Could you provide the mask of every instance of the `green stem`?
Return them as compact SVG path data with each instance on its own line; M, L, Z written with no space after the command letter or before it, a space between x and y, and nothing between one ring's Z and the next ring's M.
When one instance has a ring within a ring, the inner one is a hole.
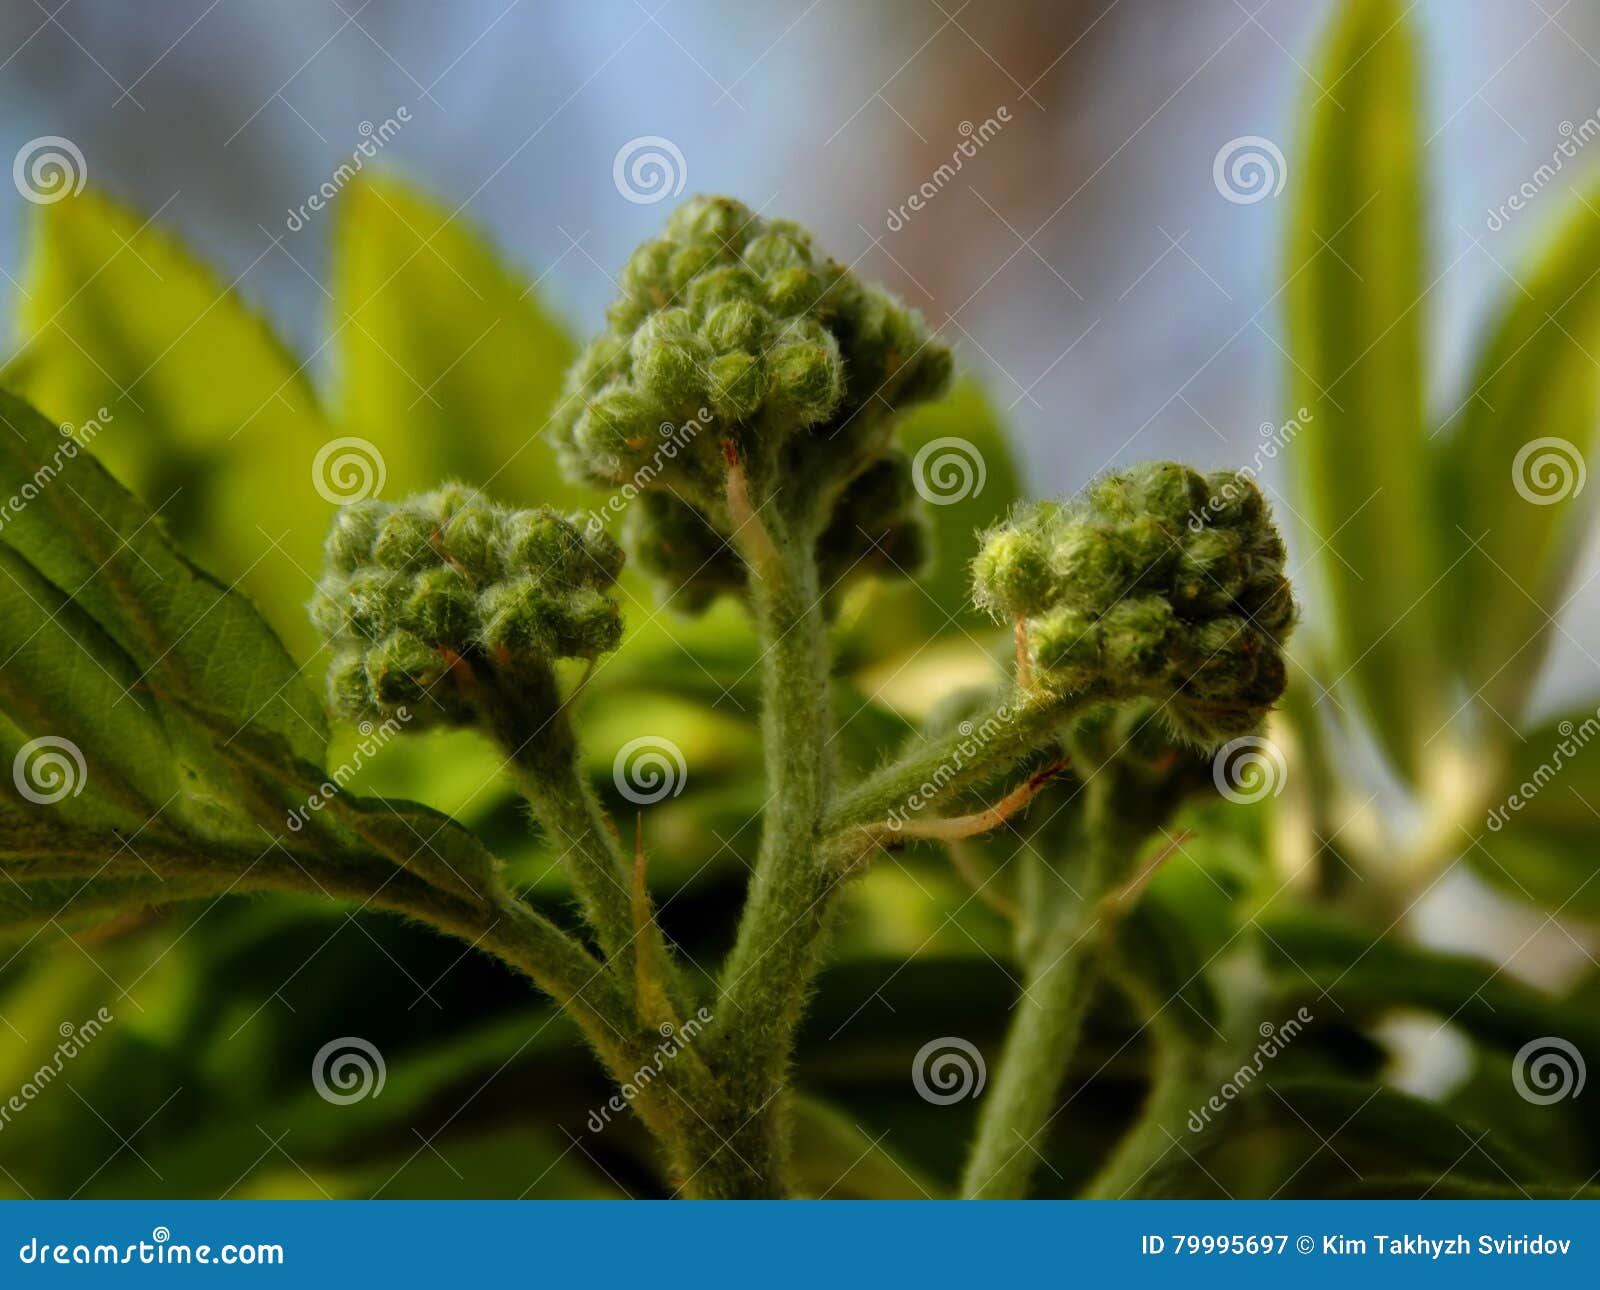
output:
M1081 927L1077 917L1064 917L1040 941L1027 974L1024 995L1017 1003L997 1073L984 1100L976 1137L962 1183L962 1195L976 1199L1021 1199L1041 1157L1060 1087L1075 1050L1094 981L1098 938L1096 926Z
M814 972L833 880L817 861L816 849L829 786L828 740L831 734L826 633L812 543L793 539L780 544L780 560L751 582L762 654L763 737L770 796L757 860L735 942L721 979L715 1026L718 1067L733 1100L735 1121L728 1139L740 1156L769 1178L768 1189L781 1190L786 1157L782 1091L807 988Z
M1170 1041L1158 1032L1155 1037L1154 1070L1144 1104L1138 1119L1085 1190L1085 1199L1122 1199L1141 1185L1158 1164L1172 1152L1180 1149L1189 1113L1206 1094L1198 1089L1205 1083L1201 1055L1190 1045Z
M515 690L498 684L489 689L483 707L494 733L514 767L521 790L549 839L607 958L624 967L631 964L634 927L628 871L618 843L591 784L581 770L576 736L552 672L523 677Z
M947 807L962 790L988 783L1024 757L1045 745L1084 709L1105 697L1099 689L1088 689L1062 699L1048 699L1013 689L993 708L869 776L854 789L838 798L829 812L824 826L829 834L856 826L886 824L892 828L929 806Z

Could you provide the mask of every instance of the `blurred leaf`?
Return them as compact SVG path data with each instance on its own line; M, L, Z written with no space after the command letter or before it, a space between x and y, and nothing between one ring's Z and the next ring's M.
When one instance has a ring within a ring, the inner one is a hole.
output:
M564 508L589 504L590 494L563 481L541 431L554 406L577 347L565 328L543 309L531 285L505 265L485 236L466 219L399 179L365 174L340 194L335 242L332 329L336 337L340 418L345 428L377 445L400 492L433 486L442 478L457 477L522 506L545 503Z
M924 484L923 496L950 500L924 503L922 512L932 531L930 566L912 583L873 580L853 593L843 616L849 628L844 647L877 658L917 653L932 637L964 631L981 638L994 634L994 623L972 606L969 564L976 550L975 533L997 522L1023 495L1020 474L1004 427L986 392L973 380L961 380L945 399L913 409L898 425L898 446L915 461L923 448L929 451L913 475ZM935 446L942 438L965 442Z
M820 1199L934 1199L942 1191L937 1183L899 1160L847 1114L813 1098L795 1097L792 1105L794 1170L801 1190Z
M1525 733L1512 752L1510 763L1498 781L1506 795L1492 806L1483 829L1474 828L1474 843L1464 854L1478 872L1502 890L1571 917L1600 919L1600 866L1593 843L1600 830L1600 746L1600 714L1592 703Z
M1341 7L1319 62L1317 95L1288 175L1294 193L1285 294L1289 333L1291 406L1305 409L1297 440L1298 488L1321 583L1333 608L1333 667L1353 688L1389 757L1407 778L1416 778L1421 747L1437 732L1445 711L1438 654L1439 587L1424 424L1425 353L1421 342L1427 286L1418 115L1417 59L1412 31L1398 0L1356 0Z
M1308 911L1262 917L1263 953L1269 968L1290 992L1311 991L1342 1009L1380 1011L1406 1005L1430 1011L1486 1042L1512 1051L1534 1038L1555 1034L1574 1042L1594 1062L1600 1063L1600 1022L1583 1012L1510 979L1497 965L1471 957L1440 953L1387 936L1374 936L1370 929L1332 916Z
M0 917L27 927L63 914L79 915L232 889L252 890L284 862L308 873L280 833L289 809L320 789L327 736L322 710L272 631L243 596L220 585L183 556L154 517L89 454L24 403L0 392L0 495L24 499L0 530L0 704L0 756L11 763L18 793L0 796L1 864L10 885L0 904ZM302 850L336 892L335 872L375 891L396 875L371 863L374 853L448 891L482 891L494 862L463 830L425 808L335 794Z
M1469 687L1500 715L1484 722L1492 735L1518 719L1536 679L1549 641L1551 617L1561 609L1591 505L1576 493L1600 415L1600 296L1600 189L1592 188L1526 273L1517 275L1473 368L1470 386L1440 439L1446 538L1454 565L1449 584L1450 634Z
M164 705L180 704L208 711L240 728L249 724L282 737L297 757L320 762L328 738L321 704L302 682L290 657L250 603L197 568L167 539L163 527L75 441L69 441L27 404L0 392L0 420L11 433L0 436L0 495L37 496L10 515L0 535L11 556L10 588L28 598L55 593L71 601L83 639L50 651L31 649L40 673L33 699L52 693L71 695L75 678L94 666L119 692L132 688ZM11 635L7 651L28 650L35 638L9 615L0 629ZM98 694L89 699L91 714L115 725L119 705ZM137 760L148 756L149 743L127 750ZM121 654L121 672L107 672L106 661ZM22 677L7 675L12 692L23 689ZM35 734L56 733L39 725Z
M1256 1082L1199 1131L1174 1146L1138 1187L1135 1197L1221 1198L1221 1179L1229 1179L1231 1196L1286 1198L1339 1196L1375 1175L1398 1176L1424 1174L1446 1186L1479 1183L1498 1188L1509 1180L1538 1179L1539 1169L1478 1126L1461 1123L1432 1104L1377 1085L1349 1081L1288 1079Z
M4 377L54 419L71 423L102 422L95 449L115 475L158 510L182 541L228 578L238 578L264 605L275 628L298 646L310 646L311 634L303 609L329 509L311 486L312 461L331 434L303 368L231 287L193 258L176 238L101 193L89 192L40 208L19 315L20 348Z

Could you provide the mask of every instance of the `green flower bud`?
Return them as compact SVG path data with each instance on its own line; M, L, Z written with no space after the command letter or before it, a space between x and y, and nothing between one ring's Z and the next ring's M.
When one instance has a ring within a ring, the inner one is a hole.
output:
M618 606L602 593L615 582L623 560L620 549L605 532L583 533L576 523L549 510L511 511L493 506L462 485L449 485L361 518L376 531L370 551L349 567L354 525L337 518L328 565L312 605L313 621L333 649L328 692L337 712L351 718L388 714L403 704L424 724L478 721L474 705L497 684L526 682L529 693L551 693L553 662L563 658L592 659L616 646L621 628Z
M351 572L369 558L380 525L389 508L378 499L367 499L347 505L337 511L324 546L325 558L330 568L345 573Z
M1173 602L1184 612L1215 613L1223 610L1237 599L1244 586L1246 563L1238 536L1229 530L1205 529L1186 540L1179 555L1173 579Z
M1052 682L1068 689L1074 689L1094 679L1102 668L1100 624L1096 616L1064 605L1051 610L1030 625L1029 644L1036 667L1051 675Z
M397 571L411 571L439 561L439 556L432 543L437 529L436 521L424 512L408 510L393 510L382 522L372 547L372 557L380 566Z
M715 353L722 354L734 351L757 352L763 348L767 334L767 316L746 300L733 300L720 305L710 313L702 330L703 337Z
M1001 622L1008 623L1018 616L1037 617L1058 599L1059 591L1049 537L1034 528L1000 528L984 536L973 566L975 597L977 604Z
M360 650L342 650L334 656L328 675L328 692L330 705L335 713L349 720L359 720L373 712L374 703L367 677L365 656Z
M472 570L479 578L492 581L498 577L503 566L500 553L502 534L502 514L484 505L470 505L457 511L443 528L441 535L445 557L459 567Z
M473 594L465 577L457 569L445 567L423 571L413 580L399 616L401 626L429 645L452 647L468 639L475 628L476 614Z
M889 424L897 410L941 394L949 375L949 350L932 341L919 317L813 250L809 234L789 222L764 219L736 201L700 197L671 215L662 235L637 251L621 274L622 297L608 313L608 327L574 366L552 429L562 469L582 482L674 494L727 535L733 530L726 506L728 468L720 444L736 444L747 494L757 509L781 490L790 514L803 515L811 501L837 506L851 480L892 448ZM684 421L699 408L707 409L695 449L659 461L652 458L656 426ZM822 529L834 516L819 516Z
M366 654L365 667L371 694L380 712L404 705L421 706L431 688L440 680L446 665L439 653L408 632L395 631Z
M1284 548L1258 491L1240 476L1213 475L1210 484L1189 468L1167 462L1116 473L1095 481L1082 499L1055 509L1036 507L986 535L974 568L975 597L1000 619L1020 612L1038 687L1064 693L1095 685L1112 698L1149 697L1179 736L1207 746L1252 730L1281 695L1287 679L1282 647L1296 615L1291 589L1283 573Z

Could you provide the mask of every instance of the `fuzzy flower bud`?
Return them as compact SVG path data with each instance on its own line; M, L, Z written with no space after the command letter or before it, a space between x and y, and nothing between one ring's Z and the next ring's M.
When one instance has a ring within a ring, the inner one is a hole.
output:
M493 505L458 484L394 504L370 499L340 510L325 544L325 570L311 607L312 619L333 649L327 688L335 711L351 719L391 716L401 706L423 722L457 724L473 721L472 678L546 674L557 658L592 659L616 646L621 627L617 603L604 595L620 571L622 553L605 533L589 533L547 509L516 511Z
M808 532L824 531L851 505L852 489L891 453L893 421L901 410L940 395L949 381L950 351L932 339L918 316L817 250L809 233L789 221L764 219L731 198L696 198L673 212L662 235L638 248L619 277L623 293L608 312L608 326L575 364L552 431L563 468L576 480L608 488L632 486L644 497L668 495L699 512L705 526L726 537L735 527L725 508L729 459L738 461L754 506L773 499ZM655 507L634 526L636 552L662 554L675 545L670 527L655 533L652 520L680 521L669 506ZM893 515L875 517L876 531L911 531L909 501ZM693 424L670 458L658 452L664 428ZM836 528L825 559L848 546Z
M1074 503L1033 508L984 535L974 566L975 601L1003 623L1021 619L1038 683L1062 693L1100 684L1115 692L1161 699L1163 716L1182 736L1201 744L1217 743L1255 728L1287 684L1283 648L1296 611L1284 570L1285 550L1258 489L1246 476L1223 472L1206 477L1178 464L1160 462L1105 476Z

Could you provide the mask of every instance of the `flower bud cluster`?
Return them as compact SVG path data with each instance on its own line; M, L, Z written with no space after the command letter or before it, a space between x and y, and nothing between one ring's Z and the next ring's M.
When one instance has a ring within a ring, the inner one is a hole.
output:
M789 221L764 219L731 198L696 198L673 213L662 236L640 246L620 275L622 294L608 312L608 326L575 363L552 432L563 467L576 480L604 487L639 485L642 497L672 498L635 506L628 528L630 549L691 607L723 588L744 585L736 557L715 555L701 540L700 528L726 537L737 527L726 508L729 460L739 462L752 503L769 523L771 501L786 515L801 517L794 530L818 534L837 522L818 554L839 569L852 566L892 534L908 558L875 563L904 567L921 552L903 463L885 467L896 414L944 392L950 374L951 353L932 338L918 315L815 249L810 233ZM703 428L665 465L652 459L663 428L694 418ZM863 516L863 508L888 499L898 508Z
M546 674L556 659L592 659L616 646L622 627L617 603L606 595L621 569L622 552L604 532L589 533L547 508L519 511L493 505L465 486L453 485L394 504L371 499L345 506L338 514L325 544L325 570L311 607L313 620L333 648L328 688L334 710L352 719L389 715L402 706L437 724L474 721L474 681L495 668L509 676Z
M1074 503L1033 508L985 535L974 565L975 599L1002 622L1022 621L1037 682L1062 693L1102 684L1114 692L1147 694L1166 701L1162 714L1183 736L1208 745L1252 730L1281 695L1287 680L1282 647L1295 619L1295 605L1284 571L1285 548L1258 489L1246 476L1227 471L1205 476L1176 463L1156 463L1103 477Z

